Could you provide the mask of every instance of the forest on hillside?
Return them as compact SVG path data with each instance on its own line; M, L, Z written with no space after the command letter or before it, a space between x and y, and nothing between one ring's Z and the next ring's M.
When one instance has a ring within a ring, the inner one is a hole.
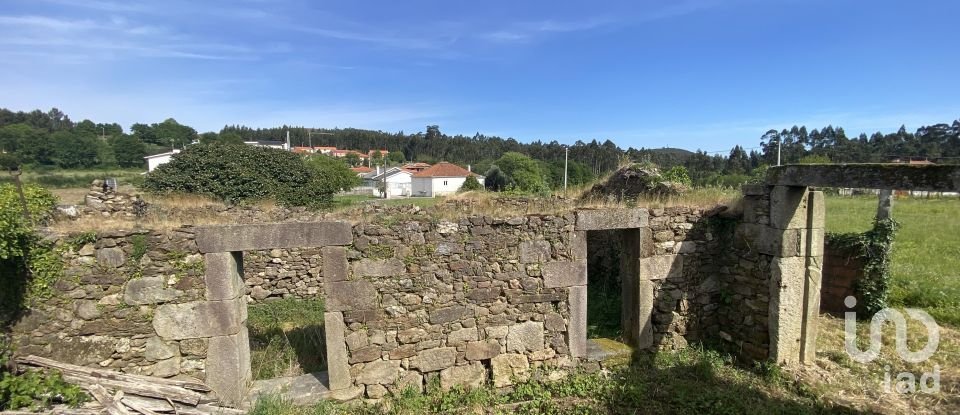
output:
M484 172L506 153L521 153L539 161L554 187L560 185L566 146L556 141L523 143L509 137L490 136L478 133L472 136L444 134L437 125L427 125L424 131L414 133L377 131L351 128L312 128L285 125L272 128L253 128L241 125L227 125L218 132L199 132L170 118L156 124L136 123L126 130L117 123L71 120L67 114L55 108L48 111L16 112L0 108L0 151L16 155L24 164L38 167L81 168L106 167L143 167L143 156L183 147L193 142L236 142L254 140L282 140L288 132L293 146L331 146L362 151L384 148L392 153L402 153L405 160L429 162L446 161L473 166L473 171ZM831 126L815 129L799 126L762 133L756 147L737 146L727 151L711 153L670 148L621 148L610 140L579 140L568 146L572 184L579 184L611 171L625 161L652 162L665 169L680 165L686 167L695 183L734 185L742 182L757 168L776 164L778 143L782 163L821 162L886 162L896 158L926 159L939 163L960 164L960 120L924 126L911 133L903 125L897 132L848 135L842 127Z

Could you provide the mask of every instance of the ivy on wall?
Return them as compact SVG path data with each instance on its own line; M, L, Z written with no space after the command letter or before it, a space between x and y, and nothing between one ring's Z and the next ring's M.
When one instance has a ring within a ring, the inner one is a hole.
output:
M870 317L887 306L888 297L890 286L890 261L892 244L896 233L900 225L894 219L874 220L873 228L863 233L826 233L826 241L829 245L837 247L851 253L864 261L863 277L857 281L855 288L858 307L864 317Z

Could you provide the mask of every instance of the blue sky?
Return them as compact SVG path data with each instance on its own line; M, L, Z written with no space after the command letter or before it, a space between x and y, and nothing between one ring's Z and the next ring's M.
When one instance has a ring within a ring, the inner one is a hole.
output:
M436 123L447 134L479 132L531 140L610 139L622 147L676 147L714 151L738 144L754 148L765 130L805 123L809 128L842 125L849 135L951 121L960 117L960 85L957 81L960 1L724 0L589 2L526 1L437 1L175 0L163 1L81 0L0 0L0 106L20 110L57 106L76 120L116 121L128 128L132 122L158 122L170 116L201 131L217 130L227 123L266 127L284 124L324 127L352 127L414 132Z

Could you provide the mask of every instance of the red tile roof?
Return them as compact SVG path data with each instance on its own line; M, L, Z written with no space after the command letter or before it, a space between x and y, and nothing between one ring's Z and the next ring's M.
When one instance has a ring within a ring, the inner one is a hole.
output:
M422 171L413 174L413 177L467 177L473 174L464 168L463 168L448 162L440 162Z
M369 167L363 166L357 166L359 167L355 167L351 168L351 170L357 173L368 173L373 171L373 169Z

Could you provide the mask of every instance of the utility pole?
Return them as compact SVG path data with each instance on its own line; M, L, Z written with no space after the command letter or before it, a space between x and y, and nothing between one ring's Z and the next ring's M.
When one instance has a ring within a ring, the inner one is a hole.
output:
M289 130L286 130L286 150L289 151L291 150L290 145L290 134Z
M780 166L781 164L781 144L782 140L779 136L778 139L778 145L777 162L777 166Z
M565 145L564 147L565 149L565 157L564 178L564 192L566 193L567 189L568 179L568 163L569 147Z

